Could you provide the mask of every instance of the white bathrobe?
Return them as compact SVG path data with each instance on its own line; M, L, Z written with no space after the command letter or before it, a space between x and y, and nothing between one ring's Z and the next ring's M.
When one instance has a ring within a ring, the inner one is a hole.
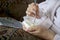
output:
M60 0L47 0L39 4L39 8L40 16L42 15L43 16L47 16L48 17L45 21L43 25L47 27L48 28L49 28L54 31L55 31L56 35L55 34L54 40L60 40ZM52 27L51 28L51 26L52 26Z

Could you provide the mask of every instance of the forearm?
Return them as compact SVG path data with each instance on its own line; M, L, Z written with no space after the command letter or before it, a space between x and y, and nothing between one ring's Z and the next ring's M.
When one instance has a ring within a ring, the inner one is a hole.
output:
M56 33L50 30L48 33L49 35L48 34L49 40L54 40L54 36L55 38Z
M53 40L55 35L55 32L50 29L49 31L49 29L53 24L51 20L48 18L45 20L44 21L41 25L42 26L47 28L47 31L44 31L44 36L45 34L44 38L46 38L48 40Z
M51 31L48 31L44 33L47 37L44 38L49 38L46 40L60 40L60 35L56 34L55 32L50 30ZM53 25L52 21L50 19L46 19L48 20L44 21L43 26L47 26L45 27L49 29L51 25ZM50 25L47 25L48 24Z
M53 40L55 36L55 32L51 31L52 30L44 29L46 30L42 30L44 31L40 33L43 33L39 36L47 40Z

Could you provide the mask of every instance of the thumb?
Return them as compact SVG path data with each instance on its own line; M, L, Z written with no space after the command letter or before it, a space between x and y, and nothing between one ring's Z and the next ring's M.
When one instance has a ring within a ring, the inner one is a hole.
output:
M35 27L31 27L26 31L29 32L33 32L37 30L39 28Z

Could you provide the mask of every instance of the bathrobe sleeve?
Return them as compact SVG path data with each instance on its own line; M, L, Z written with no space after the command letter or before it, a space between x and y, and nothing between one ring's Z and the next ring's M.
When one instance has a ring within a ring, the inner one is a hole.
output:
M55 20L54 22L56 26L56 30L55 28L57 34L55 35L54 40L60 40L60 6L56 11L56 15L55 18L54 16Z
M55 31L57 33L54 38L54 40L60 40L60 7L56 10L56 14L54 18L55 19L54 24L55 25L57 26L55 27L52 28L54 32ZM47 16L44 14L48 12L46 11L50 8L46 7L49 6L45 3L47 2L43 2L39 4L39 10L41 17L43 16ZM42 25L49 29L53 24L53 22L49 19L51 18L45 18L47 19L43 22L45 23L42 23Z

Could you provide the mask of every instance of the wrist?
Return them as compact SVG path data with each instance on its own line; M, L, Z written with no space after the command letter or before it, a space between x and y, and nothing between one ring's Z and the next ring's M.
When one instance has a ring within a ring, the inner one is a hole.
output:
M53 40L56 34L56 33L51 30L47 30L49 31L46 31L45 38L47 40Z
M54 40L54 38L56 34L55 32L51 31L49 37L50 37L49 40Z

